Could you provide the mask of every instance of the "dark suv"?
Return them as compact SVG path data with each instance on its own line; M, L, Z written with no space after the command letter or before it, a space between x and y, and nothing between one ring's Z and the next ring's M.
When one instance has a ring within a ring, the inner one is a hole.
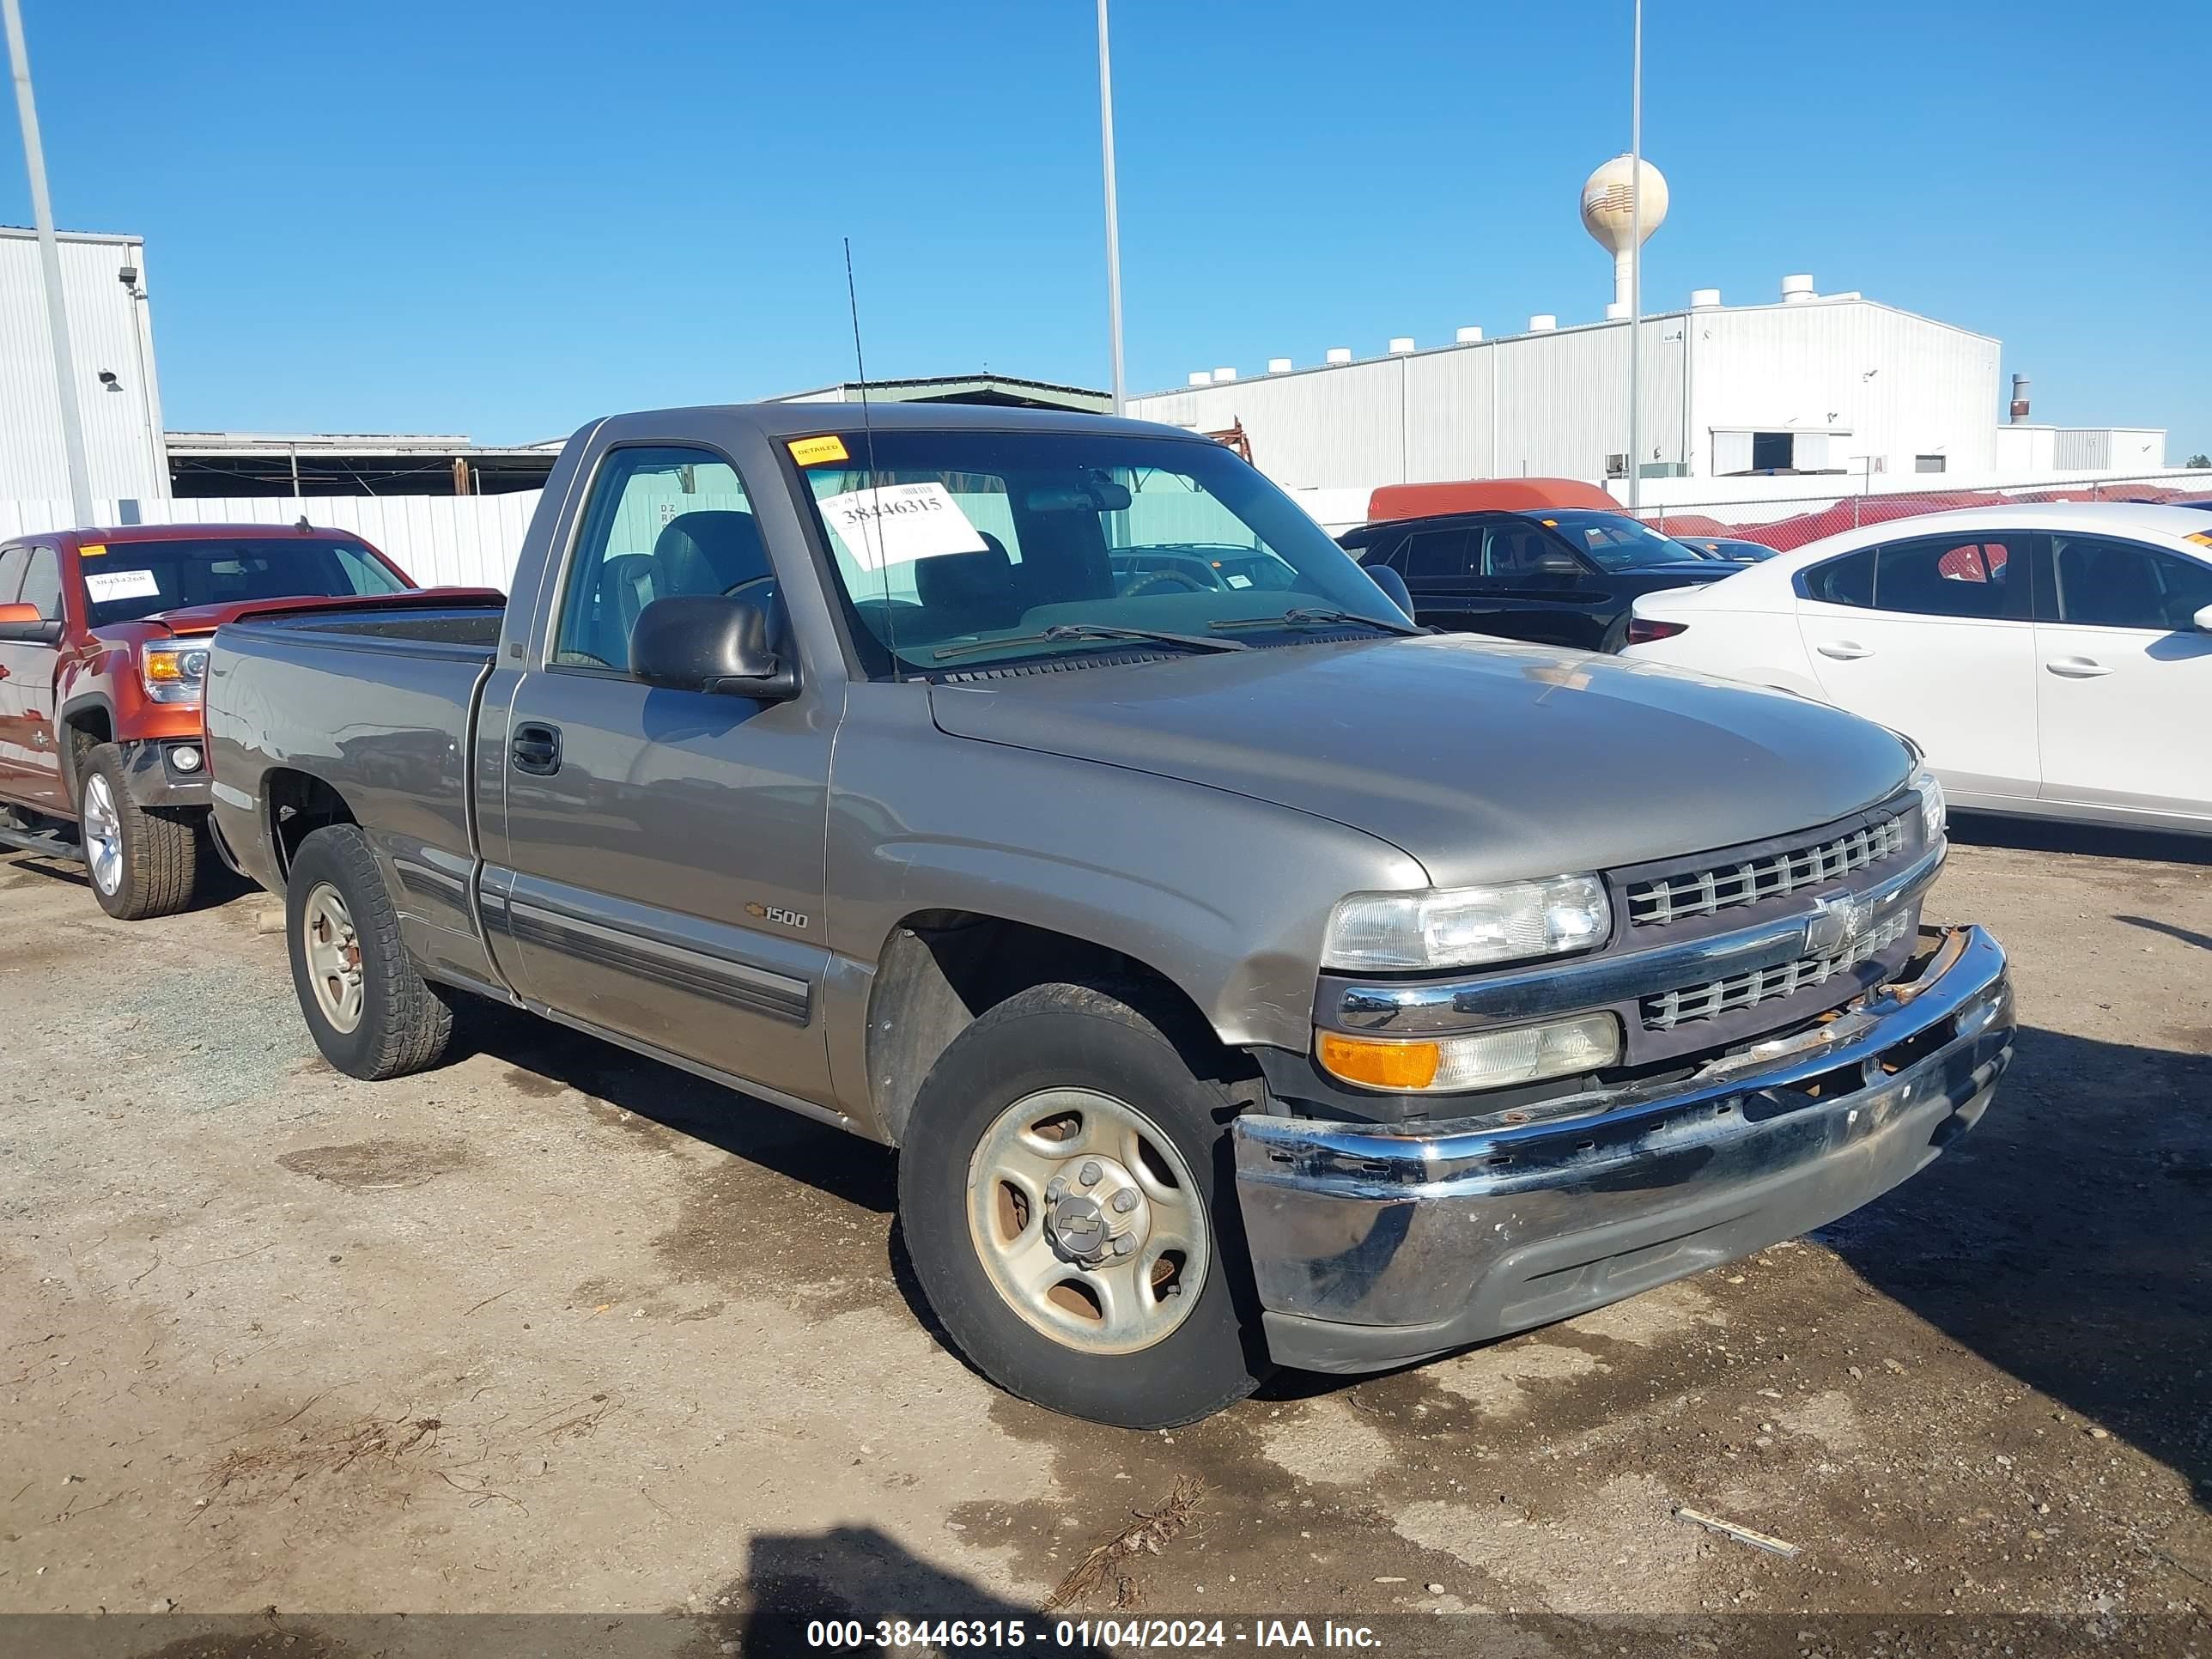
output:
M1657 589L1710 582L1737 568L1710 558L1626 515L1585 508L1544 508L1515 512L1486 511L1369 524L1344 533L1339 542L1365 567L1388 566L1403 577L1414 601L1416 620L1428 625L1591 650L1616 651L1624 643L1629 609L1635 598Z

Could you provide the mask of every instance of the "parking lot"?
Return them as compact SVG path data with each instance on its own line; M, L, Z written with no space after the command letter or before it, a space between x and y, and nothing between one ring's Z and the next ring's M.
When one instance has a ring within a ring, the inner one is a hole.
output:
M1381 1378L1291 1377L1195 1428L1135 1435L1053 1417L995 1392L930 1334L890 1221L890 1155L538 1021L471 1010L455 1064L384 1086L337 1076L315 1056L295 1007L271 900L230 887L218 906L154 923L108 921L66 866L0 863L0 1093L9 1103L1 1165L0 1595L14 1611L640 1611L967 1613L985 1598L1030 1607L1146 1510L1158 1547L1112 1552L1070 1606L1170 1613L2030 1612L2203 1618L2212 1594L2212 849L2142 838L1965 827L1930 915L1987 922L2014 952L2023 1026L2017 1062L1983 1129L1954 1158L1822 1234L1558 1327ZM1765 1553L1676 1517L1684 1505L1788 1541L1796 1555Z

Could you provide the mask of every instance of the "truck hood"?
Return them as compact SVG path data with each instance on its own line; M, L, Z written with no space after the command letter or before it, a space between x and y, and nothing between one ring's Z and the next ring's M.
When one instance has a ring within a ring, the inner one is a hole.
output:
M445 587L368 595L307 596L234 601L178 607L137 619L141 623L156 624L177 636L211 633L224 624L254 617L314 610L339 610L365 606L385 608L416 604L448 605L461 601L501 598L496 589Z
M1913 763L1904 742L1883 728L1822 704L1649 663L1458 635L1294 646L932 686L934 721L946 733L1180 779L1327 817L1374 835L1415 857L1438 886L1589 870L1680 855L1815 827L1880 801L1906 782Z

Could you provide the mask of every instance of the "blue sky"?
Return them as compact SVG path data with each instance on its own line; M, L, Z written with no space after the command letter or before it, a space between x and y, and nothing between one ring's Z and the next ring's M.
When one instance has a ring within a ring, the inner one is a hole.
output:
M820 4L604 3L168 5L24 0L58 216L65 226L143 234L168 425L179 428L465 431L489 441L552 436L607 410L762 396L850 376L840 237L852 236L872 375L993 370L1103 386L1108 380L1092 12L1085 0ZM1842 9L1752 0L1648 0L1645 149L1671 179L1674 210L1646 252L1647 306L1717 285L1730 302L1770 300L1791 270L2002 337L2007 369L2033 375L2038 419L2168 426L2172 459L2212 445L2212 201L2204 194L2212 6L2193 0L2098 7L2033 0L1864 0ZM1628 0L1509 4L1117 0L1114 18L1129 378L1133 391L1180 384L1191 368L1380 349L1391 334L1437 344L1465 322L1504 333L1538 310L1589 320L1609 296L1608 264L1577 222L1580 180L1626 142ZM28 222L21 167L5 146L0 221Z

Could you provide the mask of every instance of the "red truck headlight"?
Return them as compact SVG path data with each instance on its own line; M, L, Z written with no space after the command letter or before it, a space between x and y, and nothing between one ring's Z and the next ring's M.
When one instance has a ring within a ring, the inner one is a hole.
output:
M151 701L162 703L197 702L202 700L209 654L204 644L149 644L142 648L140 661L142 684Z

